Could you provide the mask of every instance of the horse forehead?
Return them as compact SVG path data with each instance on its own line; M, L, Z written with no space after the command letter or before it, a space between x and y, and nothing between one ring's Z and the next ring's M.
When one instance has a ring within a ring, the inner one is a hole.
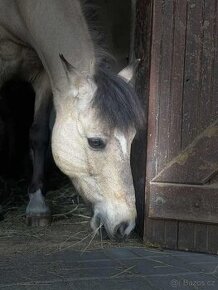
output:
M114 136L118 141L120 145L122 151L124 155L127 155L128 151L128 140L126 136L121 132L119 130L115 130L114 135Z

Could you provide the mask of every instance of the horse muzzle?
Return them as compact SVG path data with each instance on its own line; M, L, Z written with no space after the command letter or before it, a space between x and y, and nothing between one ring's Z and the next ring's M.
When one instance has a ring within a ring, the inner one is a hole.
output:
M98 233L101 231L106 232L108 237L112 240L115 240L119 242L126 240L134 228L135 226L135 219L123 220L117 223L114 223L109 220L100 214L94 214L90 224L94 232Z

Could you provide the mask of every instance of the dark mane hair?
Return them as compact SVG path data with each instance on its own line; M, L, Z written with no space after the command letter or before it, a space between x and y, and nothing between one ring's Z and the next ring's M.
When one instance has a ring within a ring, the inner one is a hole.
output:
M96 60L96 72L94 78L97 85L97 90L92 104L97 110L99 116L102 121L107 123L111 127L125 130L132 126L133 126L137 129L142 127L144 123L144 114L137 95L133 87L125 82L122 78L117 75L112 73L110 70L111 64L116 60L108 52L105 46L104 32L102 30L101 24L99 21L99 8L93 0L80 0L82 5L84 15L86 18L90 33L95 46Z
M102 121L107 123L110 127L117 128L122 130L126 130L133 125L137 129L141 128L144 122L144 114L140 103L138 97L135 92L131 85L127 84L125 80L119 76L114 74L109 70L101 65L96 71L95 77L95 81L97 85L97 90L95 95L93 101L92 105L97 109L98 114Z

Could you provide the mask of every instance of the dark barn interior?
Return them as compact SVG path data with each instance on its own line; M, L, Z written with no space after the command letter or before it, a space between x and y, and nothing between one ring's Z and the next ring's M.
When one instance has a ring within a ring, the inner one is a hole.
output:
M10 183L10 180L16 180L24 178L27 180L31 171L29 156L29 130L33 121L34 107L34 92L30 84L20 81L12 81L6 83L1 90L0 109L1 138L0 139L0 157L1 161L0 165L1 183L1 200L7 199L7 194L9 189L6 185L7 190L4 190L4 183Z

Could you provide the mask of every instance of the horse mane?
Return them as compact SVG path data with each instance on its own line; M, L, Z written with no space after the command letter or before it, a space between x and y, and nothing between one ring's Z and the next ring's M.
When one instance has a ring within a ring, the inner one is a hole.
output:
M117 128L121 129L123 131L127 130L129 127L133 126L137 129L143 128L144 120L144 114L140 103L137 95L133 87L128 84L124 79L119 76L114 74L104 66L99 66L94 77L97 86L97 90L93 99L92 106L97 109L98 114L101 120L107 123L110 127Z
M130 85L122 78L110 70L111 64L115 59L111 54L107 52L107 47L105 47L104 34L98 17L99 9L97 5L92 3L92 0L80 0L82 7L95 48L96 58L96 67L94 79L97 86L97 90L93 99L92 106L97 109L98 115L102 121L107 123L111 128L118 128L122 130L126 130L133 125L137 129L142 127L144 123L144 114L137 95L133 87Z
M97 66L102 64L102 63L106 66L111 67L112 62L116 61L113 55L109 53L108 47L106 46L105 35L103 27L99 17L100 11L100 6L95 3L93 3L93 0L79 0L81 5L82 11L87 23L89 32L93 42L95 51L96 64Z

